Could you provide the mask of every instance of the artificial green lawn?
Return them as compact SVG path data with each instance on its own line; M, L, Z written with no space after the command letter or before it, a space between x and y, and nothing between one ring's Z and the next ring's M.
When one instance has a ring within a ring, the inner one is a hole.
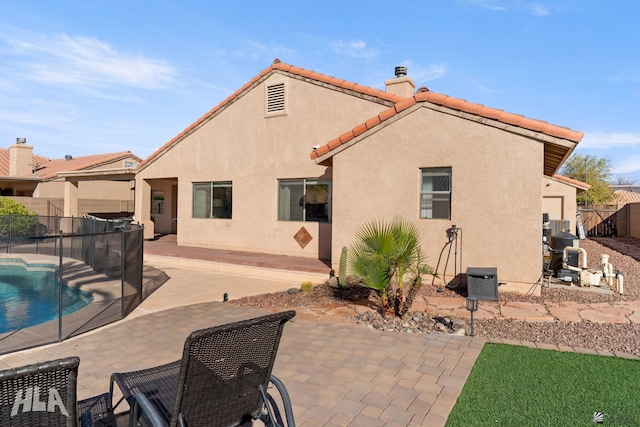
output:
M536 349L502 344L486 343L475 364L456 404L450 414L446 425L450 427L467 426L545 426L596 426L593 420L594 411L603 413L603 425L630 426L640 426L640 361L614 357Z

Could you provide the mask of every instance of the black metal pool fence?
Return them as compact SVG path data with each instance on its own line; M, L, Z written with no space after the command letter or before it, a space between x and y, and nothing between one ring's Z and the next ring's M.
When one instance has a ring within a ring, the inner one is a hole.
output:
M36 289L35 293L46 292L52 296L51 286L56 286L58 308L57 317L53 320L31 326L13 328L16 319L31 315L38 308L28 301L16 303L3 296L8 288L21 286L17 283L11 283L12 277L0 277L0 321L4 320L8 326L0 335L0 354L61 341L124 318L143 301L143 227L125 219L115 220L102 220L92 217L65 217L0 215L0 258L23 262L28 265L55 266L59 287L57 283L48 285L48 289ZM64 285L90 293L93 299L87 306L69 314L63 315Z

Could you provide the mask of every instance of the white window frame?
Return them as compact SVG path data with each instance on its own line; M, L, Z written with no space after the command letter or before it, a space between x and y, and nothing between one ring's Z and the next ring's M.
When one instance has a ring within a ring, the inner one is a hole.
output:
M192 185L192 218L197 219L232 219L233 211L233 186L232 181L210 181L208 182L194 182ZM219 194L221 188L225 194ZM199 191L204 194L198 194ZM217 195L222 197L215 197Z
M278 180L278 221L285 221L314 222L332 223L332 180L328 179L308 178L301 179L282 179ZM307 203L311 195L307 194L308 188L312 186L324 186L325 184L328 188L328 199L326 203L326 220L310 219L311 218L319 218L311 216L308 211L313 204L317 207L323 204L313 203ZM283 184L288 184L292 188L295 186L301 186L303 191L294 195L295 200L291 200L291 196ZM299 218L297 214L295 219L291 219L291 206L295 206L297 202L300 206L301 214Z
M435 167L433 168L420 168L420 193L419 204L420 210L419 214L421 219L436 219L451 220L452 167ZM434 177L441 177L436 183L438 188L433 189ZM431 177L427 183L425 181L425 177ZM446 206L446 216L441 213L445 211L444 206ZM446 181L442 179L446 176ZM432 184L427 186L426 184Z

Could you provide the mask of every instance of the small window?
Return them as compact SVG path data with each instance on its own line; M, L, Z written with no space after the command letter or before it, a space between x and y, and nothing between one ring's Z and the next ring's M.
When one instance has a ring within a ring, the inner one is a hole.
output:
M282 221L325 222L331 222L331 194L332 188L330 180L308 179L295 179L291 180L279 180L278 208L278 219Z
M165 194L163 190L153 190L151 197L151 214L164 214Z
M266 116L273 116L286 114L286 92L285 83L283 82L267 86L266 91Z
M193 207L192 214L193 218L213 218L232 219L232 185L231 181L216 182L193 183Z
M427 168L421 170L420 214L420 218L429 219L451 219L451 168Z

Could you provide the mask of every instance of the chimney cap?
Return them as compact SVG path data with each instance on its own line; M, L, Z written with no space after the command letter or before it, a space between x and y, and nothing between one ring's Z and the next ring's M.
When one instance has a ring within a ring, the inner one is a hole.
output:
M17 137L19 138L16 138L16 144L26 144L26 138L21 137Z
M70 161L73 158L72 155L67 154L66 156L65 154L65 159L66 161Z
M405 66L396 66L395 69L395 76L399 78L400 77L405 77L407 74L407 67Z

